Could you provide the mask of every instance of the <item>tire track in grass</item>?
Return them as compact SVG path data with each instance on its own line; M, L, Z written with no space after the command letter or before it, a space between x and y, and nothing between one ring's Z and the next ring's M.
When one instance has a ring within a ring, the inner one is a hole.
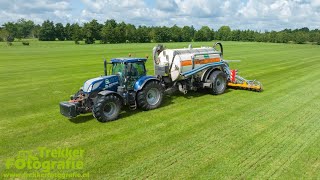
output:
M271 165L272 169L271 169L263 176L261 177L268 177L277 178L282 173L285 168L289 168L288 167L293 161L299 157L308 146L309 145L316 141L316 139L320 137L320 136L319 132L320 128L316 129L313 133L311 130L309 134L312 134L308 137L307 137L309 141L307 143L306 141L301 143L300 146L294 146L295 151L293 152L291 156L287 157L282 163L277 163L282 165L277 169L275 169L273 168L277 165ZM289 152L287 151L289 150L285 151L283 152ZM273 164L275 164L274 162Z
M284 75L288 76L290 74L296 74L300 72L298 71L309 69L307 70L313 69L310 67L319 66L320 64L318 63L317 65L316 62L319 61L315 58L311 58L309 59L314 59L306 62L297 63L293 63L290 65L281 67L281 69L269 71L261 71L260 73L256 73L256 70L255 73L255 77L260 79L261 78L268 77L268 79L272 79L274 80L270 82L276 82L280 80L278 79L287 80L282 77L277 77L276 79L276 75ZM274 79L271 77L275 77ZM252 76L251 74L250 76Z
M255 152L255 149L254 151L252 147L252 150L250 150ZM248 155L245 155L246 158ZM247 158L244 159L247 160ZM237 161L236 159L235 161ZM260 134L260 133L259 132L259 134ZM263 147L264 147L264 146L263 145ZM250 152L250 151L249 150L249 152ZM236 155L236 157L237 157L237 156Z
M235 161L237 160L232 160L232 162ZM234 158L229 158L232 159ZM239 176L234 176L237 177ZM253 147L252 149L254 149ZM231 153L233 153L232 151ZM228 156L227 154L226 156ZM236 155L235 157L237 157ZM225 171L224 173L226 173Z
M319 132L318 135L318 139L308 146L308 148L304 151L303 151L299 157L290 163L290 166L283 170L279 176L282 179L287 179L292 176L296 177L300 177L306 179L319 179L320 177L320 160L319 155L320 149ZM302 171L296 171L298 170L304 170Z
M250 74L255 73L258 71L263 71L270 70L270 68L279 68L284 67L289 65L294 64L298 62L302 62L301 59L306 60L306 57L302 55L298 54L296 54L297 56L293 58L291 56L289 60L284 60L275 55L273 56L272 54L268 53L264 53L265 56L261 60L257 61L253 61L250 59L256 59L261 57L261 54L250 56L246 56L246 58L247 60L242 63L235 64L231 64L231 69L234 66L242 72L243 71L248 71ZM261 63L261 61L269 61L266 63ZM270 57L265 57L268 56Z
M261 66L254 66L250 65L251 68L249 69L244 69L245 73L250 75L250 77L261 77L262 74L268 75L265 73L268 72L268 74L272 75L273 72L278 72L284 74L291 72L295 72L290 68L297 68L295 67L301 68L306 68L302 66L305 64L308 64L313 63L314 66L318 60L320 56L311 56L313 57L303 58L303 61L299 60L300 61L295 61L291 59L284 63L272 62L272 65L261 65L261 62L259 65ZM268 69L272 69L272 71L267 71ZM267 76L267 77L271 78L268 76Z
M284 155L284 153L290 154L290 157L287 158L291 158L296 157L308 146L313 139L314 141L313 135L317 134L318 129L315 130L306 132L305 133L306 135L311 134L305 138L309 138L309 139L308 143L307 141L303 142L299 145L297 143L297 146L293 146L291 150L290 148L289 150L290 145L292 146L291 144L288 144L287 148L286 146L286 151L282 152L281 153L280 151L278 156ZM284 158L282 156L280 160ZM263 170L261 174L263 174L264 171ZM269 164L274 162L270 162L270 160L269 160L270 163ZM282 166L286 164L281 164ZM269 175L271 174L267 175L267 176L271 176ZM295 135L297 136L300 134ZM299 138L298 136L297 138ZM274 167L273 165L272 167Z
M129 164L136 164L139 170L133 171L128 171L123 173L125 177L135 176L141 174L146 174L155 167L167 167L168 173L161 169L157 170L156 168L154 176L149 177L159 176L169 174L172 178L175 171L178 174L184 174L176 170L184 170L190 166L189 162L183 159L181 161L175 162L174 161L164 163L161 161L170 155L161 156L162 152L158 152L157 149L164 150L164 152L169 152L174 151L178 154L181 153L179 157L186 158L188 154L187 150L192 150L196 144L198 151L201 151L201 146L205 146L209 141L220 143L225 139L231 138L234 135L239 135L239 132L232 132L231 134L227 134L227 138L221 138L223 134L211 138L210 135L215 135L219 128L225 128L234 127L229 124L229 121L225 124L219 126L211 133L209 125L216 125L224 122L217 120L211 123L210 114L211 118L219 117L220 113L215 115L210 111L209 115L198 115L198 113L203 113L207 110L211 110L209 107L194 113L185 113L189 116L185 121L179 120L184 117L179 115L179 118L172 118L166 113L170 112L170 108L173 107L186 106L191 103L180 98L177 101L177 106L168 106L152 113L137 114L132 117L127 117L118 122L106 125L98 125L91 122L87 123L88 127L79 125L59 131L59 134L68 136L64 139L55 139L52 135L38 139L27 138L27 142L33 143L32 145L28 145L25 143L18 143L29 147L33 147L38 144L58 145L64 142L74 141L73 145L80 145L85 144L87 148L105 151L109 149L106 149L114 145L113 150L122 150L127 153L118 153L120 154L122 158L128 157L131 152L133 156L141 156L141 160L145 157L149 159L156 155L160 155L155 159L155 163L143 164L144 161L137 161L138 158L132 158L132 160L127 162L128 164L119 165L112 168L112 172L117 171L123 172L127 169L121 169ZM100 159L105 160L111 157L119 158L117 153L110 153L110 156L106 158L105 154L100 153L101 157L97 156L92 156L92 171L98 171L100 175L106 174L111 176L115 174L109 172L109 166L99 168L93 165L102 162ZM45 118L50 119L50 115L43 116L37 115L33 118L25 117L27 122L19 125L27 125L24 129L32 127L35 128L42 128L36 124L38 123L42 123L41 120ZM189 159L194 159L198 156L203 159L203 154L207 153L206 151L216 152L223 151L220 147L217 149L208 144L208 147L204 147L202 152L190 154ZM55 128L65 128L67 127L60 126L55 123L45 120L47 124L53 125L49 132L53 133ZM127 149L120 147L118 143L121 143L121 138L127 138L128 144ZM197 107L192 104L190 108L185 108L173 112L180 113L184 111L190 111ZM255 123L258 121L253 117L248 120L244 119L239 119L238 122L243 121L248 122L249 120ZM195 122L191 122L194 117L204 118L202 120ZM241 111L241 108L249 107L251 106L238 106L233 110L237 111L237 110ZM97 47L102 49L108 46L96 46L92 47L90 46L91 51ZM274 98L262 93L259 97L269 98L274 99ZM244 98L249 95L245 92L241 93L236 92ZM40 132L38 133L31 133L30 135L38 136L45 135ZM222 117L226 118L235 117L232 113ZM202 166L199 161L194 163L198 168ZM161 119L156 119L165 117L167 121L161 123ZM210 102L199 98L194 101ZM242 130L246 128L250 128L250 126L243 124ZM245 47L252 47L256 44L246 44ZM224 143L222 147L228 147L230 143ZM167 134L166 128L170 132L163 138L162 134ZM166 150L166 144L173 148ZM79 127L84 127L84 130L78 131ZM196 135L189 131L193 130L194 127ZM110 48L107 49L117 49L115 45ZM152 67L150 61L147 64L148 67ZM113 165L117 165L117 161L112 161ZM147 118L151 123L144 120L141 118ZM8 139L10 139L14 142L16 138L13 137ZM264 49L271 49L276 46L272 46ZM50 111L52 116L57 112ZM205 138L209 137L208 140L202 140L203 136ZM138 140L137 145L133 144L135 140ZM188 141L188 138L196 138L196 139ZM280 92L278 91L269 91L269 93ZM224 152L222 152L220 156L222 159ZM218 106L224 103L217 102ZM225 99L229 102L233 101L230 99ZM17 143L12 143L15 148ZM135 119L141 119L137 123ZM174 127L178 129L178 131L174 131ZM82 135L76 135L79 131ZM191 172L183 172L187 175ZM224 98L213 98L220 100ZM152 116L153 113L157 114L159 115ZM189 146L183 144L188 142ZM165 143L166 140L171 140L167 143ZM123 133L128 133L128 135L123 135ZM265 78L269 80L274 78ZM255 115L253 112L249 115ZM64 125L68 125L68 123L63 123ZM171 126L171 129L165 126ZM17 138L22 136L18 134ZM174 137L179 135L183 137ZM213 161L210 158L208 162ZM237 47L237 43L233 47ZM276 87L275 83L272 87ZM110 136L111 140L107 140ZM184 161L186 164L182 165ZM127 172L134 172L131 174ZM179 45L173 44L178 47ZM163 112L166 116L162 115ZM232 46L232 42L229 46ZM270 106L273 103L269 103ZM31 124L27 124L28 121ZM15 128L13 126L9 128ZM68 134L67 131L71 131ZM102 163L108 163L107 161ZM172 162L175 163L171 165ZM151 44L147 46L151 46ZM257 115L263 114L261 113ZM160 142L156 141L160 140ZM113 129L118 128L120 129Z
M259 172L258 169L262 165L266 163L269 159L267 159L271 157L280 150L275 147L279 147L279 145L284 144L283 146L285 146L289 145L288 139L292 139L298 135L295 132L295 131L303 128L308 125L308 120L307 120L297 129L290 129L290 131L287 131L289 130L285 128L282 132L272 139L276 139L281 141L279 142L275 142L271 141L272 143L267 146L259 150L258 150L256 154L249 156L252 158L245 159L250 162L248 162L243 165L239 165L245 167L245 170L239 175L235 177L239 178L237 177L243 178L247 178L251 171L255 172ZM252 161L251 163L252 159L256 159L253 162Z

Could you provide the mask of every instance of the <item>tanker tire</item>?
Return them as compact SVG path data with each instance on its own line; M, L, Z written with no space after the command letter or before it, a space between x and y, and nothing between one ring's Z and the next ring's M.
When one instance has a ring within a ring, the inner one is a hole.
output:
M137 99L138 107L146 111L158 108L161 104L163 99L163 88L159 82L157 81L151 81L144 86L142 90L138 92L137 97Z
M227 87L227 76L224 72L220 71L216 71L212 72L209 79L212 83L211 93L215 95L218 95L224 93Z
M112 121L117 119L121 110L121 100L116 95L110 94L112 95L105 95L107 96L99 95L98 96L95 103L94 102L93 111L92 109L94 117L100 122L105 122Z

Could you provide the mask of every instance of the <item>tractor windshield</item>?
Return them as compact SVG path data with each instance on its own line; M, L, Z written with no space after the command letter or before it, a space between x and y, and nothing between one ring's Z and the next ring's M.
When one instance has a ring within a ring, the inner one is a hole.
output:
M123 77L125 72L125 64L121 63L113 63L112 72L113 75L120 75L118 76Z

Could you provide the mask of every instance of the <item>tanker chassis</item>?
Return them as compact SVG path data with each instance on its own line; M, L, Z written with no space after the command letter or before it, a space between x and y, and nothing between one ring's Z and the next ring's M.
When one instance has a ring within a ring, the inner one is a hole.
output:
M262 87L261 82L255 81L247 80L238 75L236 70L230 70L227 61L223 59L223 47L221 43L217 42L211 47L192 48L190 44L188 48L178 49L166 49L161 44L153 48L153 59L155 76L147 76L145 66L146 58L116 58L111 60L112 68L112 73L108 76L107 69L107 63L105 59L104 63L105 75L95 78L87 80L77 93L71 97L69 101L60 102L60 110L61 114L69 118L73 118L81 114L92 112L94 117L101 122L111 121L117 119L121 110L122 106L127 106L132 110L139 108L143 110L151 110L157 108L161 105L163 99L164 93L172 94L172 92L179 91L185 94L189 91L195 91L198 89L209 89L210 94L217 95L224 93L227 87L261 91Z

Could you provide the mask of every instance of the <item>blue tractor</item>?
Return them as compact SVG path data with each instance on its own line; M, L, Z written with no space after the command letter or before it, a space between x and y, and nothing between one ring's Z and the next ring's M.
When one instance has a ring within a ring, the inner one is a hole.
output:
M107 62L104 60L105 68L105 75L95 78L86 81L84 84L76 94L72 96L70 101L60 102L60 113L67 117L73 118L81 114L92 112L94 116L98 121L103 122L111 121L117 119L123 105L127 105L132 111L138 107L144 110L149 110L157 108L160 106L163 99L163 95L164 89L159 79L153 76L147 76L145 66L146 58L132 58L117 58L111 60L112 68L112 74L107 76Z

